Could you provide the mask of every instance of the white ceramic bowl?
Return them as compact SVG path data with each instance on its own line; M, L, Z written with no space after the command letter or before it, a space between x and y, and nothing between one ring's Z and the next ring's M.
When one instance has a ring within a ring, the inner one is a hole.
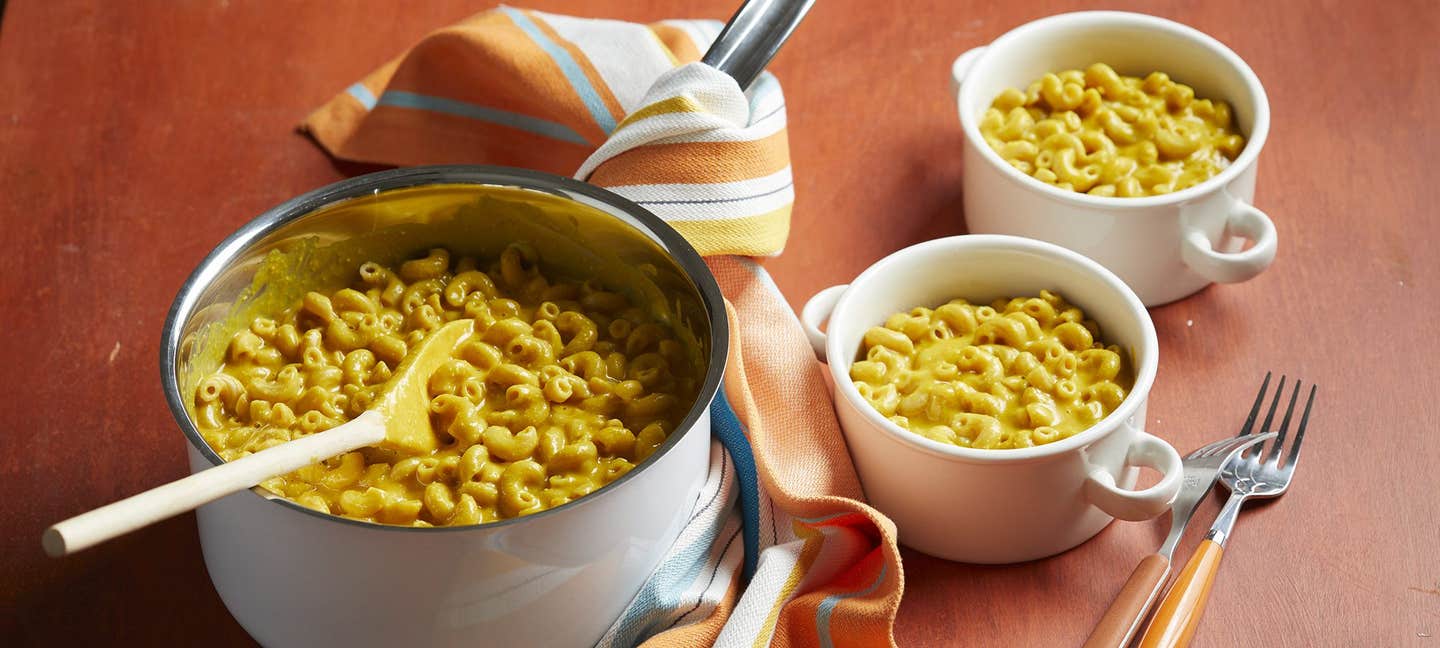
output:
M1145 407L1158 362L1158 345L1153 325L1139 299L1114 274L1081 255L1044 242L1010 236L970 235L933 240L900 250L872 265L848 286L836 286L817 293L804 307L801 318L817 354L827 360L834 379L838 417L869 502L896 522L900 542L931 555L964 562L1007 563L1036 559L1065 551L1094 536L1115 517L1140 521L1166 512L1181 486L1181 459L1170 445L1144 431ZM919 306L935 307L959 296L981 304L997 298L1038 294L1043 289L1057 291L1101 325L1101 338L1124 349L1135 371L1135 385L1116 411L1087 430L1049 444L1023 449L997 450L971 449L936 442L896 426L873 409L860 395L848 375L868 328L882 324L889 315ZM1164 474L1157 484L1142 490L1130 490L1139 472L1134 466L1151 466ZM828 318L828 332L819 329Z
M316 262L331 245L363 243L395 258L442 244L459 253L491 255L513 240L530 241L540 252L542 265L592 276L609 268L627 268L638 280L613 286L652 290L697 337L706 369L698 400L658 451L627 474L589 496L534 515L475 526L422 529L371 524L318 513L257 488L222 498L197 510L200 539L211 582L234 618L265 646L590 646L612 624L679 534L706 476L710 447L708 407L718 388L727 347L727 326L719 290L699 256L680 235L646 210L609 192L566 178L516 169L458 166L399 169L353 178L295 198L256 218L215 248L181 289L166 321L161 352L162 380L172 413L185 435L192 471L205 470L222 462L197 431L188 407L197 377L214 369L215 340L229 340L230 314L250 296L287 288L272 284L255 293L249 289L273 249L292 253L308 274L342 266Z
M970 232L1013 234L1057 243L1099 261L1128 284L1146 305L1157 305L1183 298L1214 282L1238 282L1251 279L1267 268L1276 254L1277 236L1271 219L1253 205L1257 161L1268 134L1270 114L1267 97L1256 75L1236 54L1215 39L1179 23L1136 13L1097 11L1056 15L1022 25L985 46L967 51L955 60L952 70L960 121L965 134L963 190L966 220ZM1157 69L1194 88L1197 97L1229 101L1246 145L1239 157L1217 176L1193 187L1167 195L1129 198L1091 196L1054 187L1015 170L987 145L978 130L978 122L997 95L1007 87L1023 88L1046 73L1085 67L1096 62L1105 62L1124 75L1143 76ZM1254 242L1245 250L1241 236Z

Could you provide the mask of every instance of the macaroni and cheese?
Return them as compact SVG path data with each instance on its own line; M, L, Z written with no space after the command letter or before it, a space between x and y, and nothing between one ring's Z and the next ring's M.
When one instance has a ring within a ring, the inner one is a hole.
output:
M935 441L964 447L993 449L1029 447L1054 442L1082 431L1117 409L1134 381L1122 350L1100 342L1098 325L1057 294L1042 290L1038 297L999 299L986 307L958 299L933 309L921 307L890 316L883 326L872 327L864 333L862 359L852 364L849 374L861 396L881 415L903 428Z
M1193 88L1173 81L1163 72L1154 72L1143 78L1123 76L1101 62L1087 68L1047 74L1024 90L1004 89L983 116L978 129L991 147L1020 172L1062 189L1110 197L1132 197L1170 193L1195 185L1215 176L1240 154L1246 140L1235 130L1231 108L1226 102L1196 98Z
M261 487L317 511L379 523L415 526L467 525L526 515L580 498L625 474L657 449L684 416L697 394L697 378L675 334L622 295L594 283L548 278L539 272L537 256L527 245L514 244L487 266L440 248L392 268L369 262L360 265L353 285L334 292L308 292L300 303L273 317L258 317L231 339L221 370L200 380L195 396L195 416L204 439L227 461L339 425L369 409L400 362L432 331L457 318L474 319L476 331L428 381L429 413L441 448L416 457L370 446L261 483Z

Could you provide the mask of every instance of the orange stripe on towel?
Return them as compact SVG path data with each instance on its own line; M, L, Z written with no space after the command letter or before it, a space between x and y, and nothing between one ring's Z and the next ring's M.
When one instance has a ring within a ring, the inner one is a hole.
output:
M654 23L648 26L671 54L678 64L692 62L700 60L702 54L697 45L683 29L674 26L661 23Z
M785 130L755 141L696 142L650 145L628 150L608 160L590 176L589 181L607 187L648 184L732 182L771 175L789 166L788 138Z
M536 25L543 33L568 52L578 65L596 91L615 122L621 121L625 116L625 111L607 84L584 52L576 45L563 37L539 15L532 11L522 10ZM545 61L552 61L547 55Z
M452 100L564 124L596 146L608 136L596 123L589 110L553 61L528 35L505 16L495 14L505 21L486 28L483 40L477 34L453 27L436 31L417 44L407 59L396 71L387 90L409 92Z

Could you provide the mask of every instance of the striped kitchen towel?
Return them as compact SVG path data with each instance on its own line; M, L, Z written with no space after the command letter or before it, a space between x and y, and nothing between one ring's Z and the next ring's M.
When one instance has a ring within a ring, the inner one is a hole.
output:
M788 234L792 192L782 95L773 75L765 75L751 87L748 100L694 85L697 94L678 92L652 104L645 101L651 84L682 61L695 61L721 28L715 21L664 21L649 25L568 17L501 6L430 34L404 55L380 67L310 115L302 125L328 152L342 159L400 165L482 162L571 174L600 147L609 162L592 181L622 190L670 222L703 254L777 255ZM751 109L761 110L740 137L732 123ZM699 101L721 113L690 110ZM644 151L626 151L644 139ZM669 138L653 136L677 128Z
M714 21L665 21L648 25L568 17L502 6L438 31L313 112L302 125L329 152L339 158L390 164L487 163L570 173L641 203L671 224L705 254L727 300L732 344L722 395L712 406L714 444L710 474L686 529L598 646L893 646L892 627L904 584L893 525L865 502L836 420L824 376L790 307L755 257L779 254L787 240L793 195L783 95L774 75L765 74L745 93L728 77L696 61L721 28Z

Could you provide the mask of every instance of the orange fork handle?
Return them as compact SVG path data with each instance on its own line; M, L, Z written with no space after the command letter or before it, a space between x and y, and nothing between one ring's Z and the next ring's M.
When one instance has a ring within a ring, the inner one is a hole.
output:
M1140 643L1140 648L1182 648L1188 645L1197 627L1215 577L1223 551L1222 546L1210 539L1205 539L1187 563L1156 612Z

